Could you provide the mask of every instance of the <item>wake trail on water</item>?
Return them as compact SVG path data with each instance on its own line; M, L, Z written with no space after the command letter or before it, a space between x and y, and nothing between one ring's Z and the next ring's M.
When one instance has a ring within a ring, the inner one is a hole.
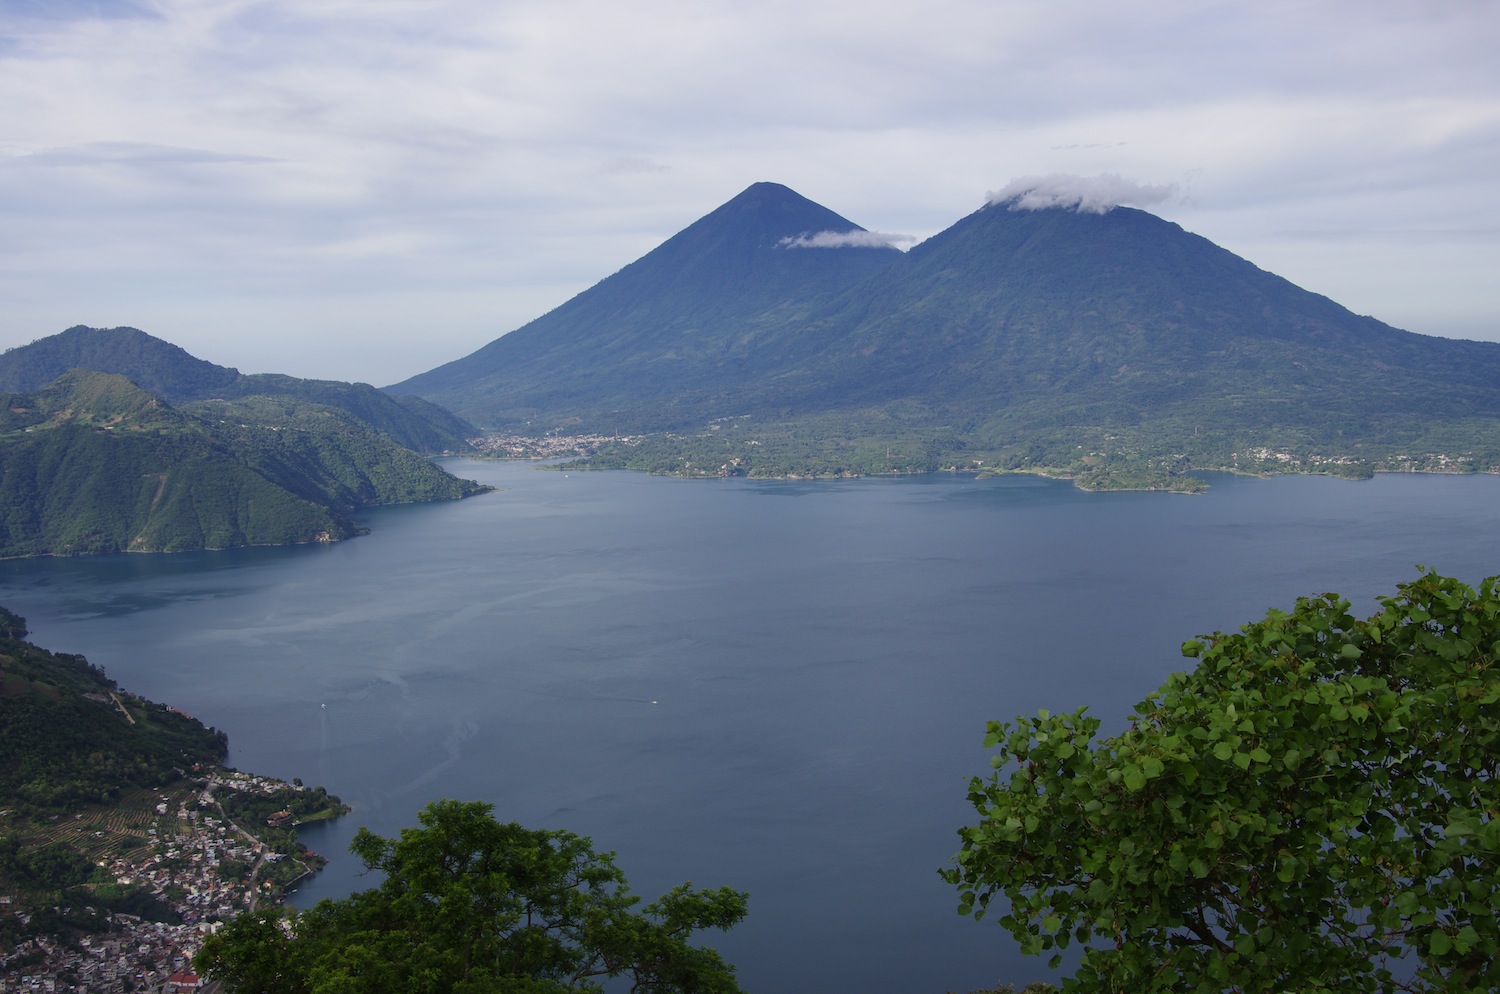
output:
M320 716L320 739L318 759L319 783L328 783L330 779L328 763L328 759L330 752L330 733L328 712L324 704L319 712Z
M519 692L568 701L594 701L659 705L659 700L632 697L571 694L565 694L525 688Z
M479 726L477 722L467 719L460 719L454 721L444 741L444 750L448 757L416 776L406 784L389 789L386 793L387 798L407 793L431 782L461 761L464 744L478 734Z

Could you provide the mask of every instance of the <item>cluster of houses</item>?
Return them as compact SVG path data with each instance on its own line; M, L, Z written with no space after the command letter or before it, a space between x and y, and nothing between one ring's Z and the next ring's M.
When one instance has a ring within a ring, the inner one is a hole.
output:
M45 959L0 977L0 991L55 994L66 992L86 992L102 994L126 994L144 992L175 994L199 990L203 981L192 971L190 960L198 941L197 936L184 937L182 927L150 922L127 916L116 916L125 929L103 936L81 936L77 950L44 940L24 944L17 954L45 953ZM182 944L189 937L191 945Z
M218 772L202 782L195 809L189 809L187 798L173 810L165 798L156 806L157 824L147 830L154 842L146 856L109 863L108 870L116 883L142 885L181 916L181 924L167 925L124 914L109 915L113 928L103 934L81 937L75 949L53 940L28 940L0 957L0 992L86 992L102 994L178 994L199 989L201 981L191 970L191 959L205 935L244 910L252 909L269 884L255 884L256 875L221 872L228 860L251 868L282 858L241 826L207 813L218 809L213 792L223 789L272 793L291 785L237 772ZM284 810L267 819L272 826L292 820Z
M605 442L620 442L633 445L640 441L643 436L624 436L591 434L571 436L553 435L536 437L513 435L498 435L469 439L470 443L481 452L491 455L517 459L541 459L567 457L585 457L591 455Z

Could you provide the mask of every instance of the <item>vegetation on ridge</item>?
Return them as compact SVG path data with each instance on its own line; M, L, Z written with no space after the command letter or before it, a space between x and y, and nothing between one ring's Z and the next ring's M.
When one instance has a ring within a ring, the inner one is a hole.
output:
M0 397L0 556L185 550L332 541L358 534L350 512L368 505L460 498L489 489L455 477L343 411L285 398L260 398L198 403L196 415L173 408L121 376L74 370L35 393Z
M13 827L18 818L38 818L71 811L81 804L110 804L130 789L168 784L194 765L220 763L228 753L225 734L165 705L153 704L119 689L102 671L77 655L50 652L23 641L28 633L23 619L0 607L0 737L0 794Z
M0 392L31 394L73 369L120 375L159 399L191 414L197 402L267 397L337 409L404 446L423 453L469 452L468 438L478 434L474 427L446 410L414 396L391 396L367 384L303 379L277 374L246 374L190 356L185 350L133 328L95 328L77 326L0 354Z

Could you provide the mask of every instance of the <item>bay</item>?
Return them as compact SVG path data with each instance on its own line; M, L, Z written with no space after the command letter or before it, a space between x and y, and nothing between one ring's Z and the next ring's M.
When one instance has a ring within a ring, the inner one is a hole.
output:
M542 471L529 464L458 461L448 468L502 489L458 503L378 509L364 516L372 534L333 546L0 562L0 602L26 617L39 645L85 654L129 690L181 707L229 734L236 767L323 785L355 806L352 816L302 833L334 863L296 896L301 905L370 885L344 847L359 825L392 836L434 797L488 800L502 819L591 835L648 899L683 880L750 891L750 917L729 934L704 937L735 964L748 991L931 994L1048 978L1043 962L1019 956L997 925L958 918L955 895L937 877L972 814L964 800L967 777L989 770L981 741L986 720L1087 706L1116 731L1131 705L1180 668L1183 640L1248 622L1305 594L1338 590L1363 614L1424 565L1471 582L1500 571L1500 476L1382 476L1370 481L1214 476L1208 495L1084 494L1062 480L941 476L843 481L686 481L633 474Z

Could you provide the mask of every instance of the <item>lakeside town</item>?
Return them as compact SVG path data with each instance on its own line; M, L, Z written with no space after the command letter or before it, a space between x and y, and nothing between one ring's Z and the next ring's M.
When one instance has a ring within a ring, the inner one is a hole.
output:
M643 435L612 435L594 434L527 436L508 434L497 434L468 439L471 445L481 453L495 458L540 460L566 458L586 458L595 454L604 443L639 444Z
M52 836L91 854L102 878L145 895L155 913L139 914L70 907L50 908L51 916L88 925L70 939L28 938L0 956L0 991L108 994L166 994L209 989L193 971L191 961L206 936L230 919L261 904L277 903L298 881L320 868L327 860L297 844L294 828L299 821L338 816L348 809L320 789L220 768L206 772L168 790L145 791L132 804L59 818ZM14 910L12 897L0 894L0 916L15 915L23 927L38 913ZM10 813L0 811L0 830Z

